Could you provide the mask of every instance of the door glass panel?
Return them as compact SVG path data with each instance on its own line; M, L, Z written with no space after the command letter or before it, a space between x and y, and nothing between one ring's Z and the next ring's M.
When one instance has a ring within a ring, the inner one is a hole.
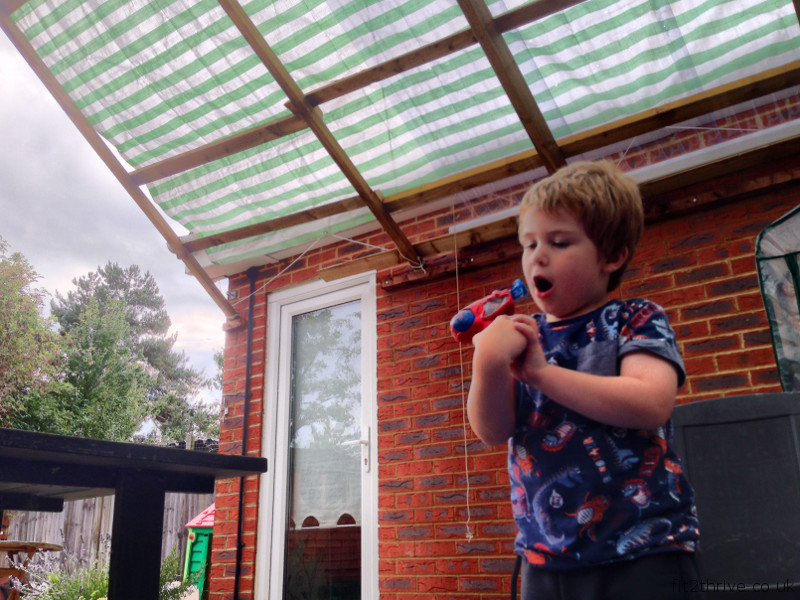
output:
M361 562L361 494L362 418L361 393L361 302L354 301L294 316L292 322L291 415L289 437L288 509L284 588L284 598L288 600L360 600Z

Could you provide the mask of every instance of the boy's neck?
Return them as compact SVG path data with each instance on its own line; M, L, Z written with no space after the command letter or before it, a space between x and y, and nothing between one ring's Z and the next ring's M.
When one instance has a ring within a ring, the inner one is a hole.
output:
M589 306L581 308L580 310L568 315L559 316L549 313L544 313L546 322L551 323L576 319L587 315L594 312L608 304L610 300L610 294L607 294L601 299Z

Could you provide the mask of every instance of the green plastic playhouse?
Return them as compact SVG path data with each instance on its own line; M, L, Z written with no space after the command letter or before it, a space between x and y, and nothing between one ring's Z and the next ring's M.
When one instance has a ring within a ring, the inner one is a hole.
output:
M198 587L199 597L203 598L208 577L209 565L209 559L215 514L215 503L211 505L191 520L185 526L189 531L186 551L184 573L184 580L198 571L202 571L198 580Z

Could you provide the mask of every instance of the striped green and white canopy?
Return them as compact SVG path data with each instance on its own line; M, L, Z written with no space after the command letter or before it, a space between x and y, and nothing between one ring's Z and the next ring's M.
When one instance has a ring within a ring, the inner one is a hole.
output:
M370 205L479 168L529 153L532 166L548 164L546 151L577 134L800 60L800 29L792 0L542 0L538 2L449 0L205 0L2 0L4 29L21 34L79 114L116 151L133 185L143 187L163 212L190 233L184 240L208 271L218 275L324 236L379 225ZM514 59L501 70L519 74L535 102L531 113L513 105L490 48ZM543 137L538 146L530 131L538 129ZM534 126L525 125L532 113Z

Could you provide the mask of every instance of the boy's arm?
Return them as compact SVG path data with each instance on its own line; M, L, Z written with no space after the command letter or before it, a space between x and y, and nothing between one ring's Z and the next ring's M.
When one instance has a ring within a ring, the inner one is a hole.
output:
M488 445L504 444L513 433L515 425L515 390L516 381L511 374L510 365L515 357L525 350L527 342L525 336L516 331L514 323L506 316L498 316L488 327L473 338L474 346L472 375L467 404L467 412L471 427L478 437Z
M579 372L546 363L540 353L528 352L518 361L511 366L514 376L534 387L556 402L589 418L611 426L638 429L653 429L663 426L671 416L678 387L678 374L670 362L654 354L644 351L636 351L622 357L619 376L602 376ZM538 342L538 330L534 321L528 317L514 316L517 330L527 338L529 343Z

